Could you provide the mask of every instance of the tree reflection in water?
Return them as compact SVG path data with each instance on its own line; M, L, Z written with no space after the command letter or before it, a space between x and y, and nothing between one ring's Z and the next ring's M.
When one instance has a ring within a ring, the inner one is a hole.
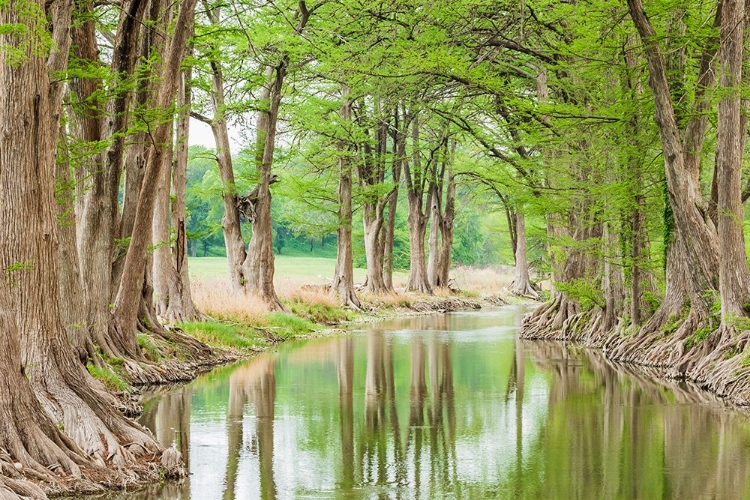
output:
M243 445L243 423L245 422L246 404L250 403L255 424L250 443L250 451L258 457L260 476L260 497L264 500L272 500L276 498L276 487L273 468L274 448L274 409L276 393L275 371L275 355L271 353L259 355L233 372L229 378L229 399L227 415L227 430L229 446L229 458L226 471L225 488L223 496L224 500L232 500L236 498L237 471Z

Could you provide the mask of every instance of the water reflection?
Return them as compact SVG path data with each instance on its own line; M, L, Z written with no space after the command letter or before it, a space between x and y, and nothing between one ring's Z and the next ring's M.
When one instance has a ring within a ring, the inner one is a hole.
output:
M428 316L374 324L351 336L291 346L209 374L189 386L148 399L142 420L164 444L179 446L190 465L190 480L112 498L216 499L337 498L750 498L750 427L745 416L726 410L710 397L685 384L674 383L668 388L639 372L611 365L599 354L556 343L525 343L514 336L524 310L508 307L500 312Z

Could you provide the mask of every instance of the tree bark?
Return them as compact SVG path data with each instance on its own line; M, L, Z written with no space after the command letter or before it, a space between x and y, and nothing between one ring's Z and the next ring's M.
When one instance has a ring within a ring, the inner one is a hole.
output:
M211 58L210 63L212 79L211 101L213 110L213 119L205 121L211 128L215 140L217 165L222 183L222 198L224 205L224 215L222 219L222 226L229 269L230 289L235 293L245 291L246 280L243 267L246 257L246 251L241 229L240 216L237 206L238 197L235 182L228 130L225 111L225 94L223 73L220 61ZM214 9L206 12L213 26L220 26L219 9ZM265 88L260 100L267 101L270 95Z
M448 181L445 200L445 209L442 217L441 234L441 242L437 286L444 287L449 287L449 278L452 261L452 247L454 231L455 209L456 187L455 176L451 167L447 172ZM455 150L456 143L454 140L451 155Z
M423 213L423 196L425 189L426 178L425 171L429 169L429 164L422 171L420 147L419 120L415 118L412 124L412 132L413 152L412 167L408 162L404 162L404 173L407 186L408 218L410 237L410 272L406 290L432 294L425 262L425 235L427 224L429 220L429 212Z
M748 270L743 231L743 208L741 198L741 188L743 137L747 130L742 130L740 91L742 76L745 6L745 0L724 0L722 8L720 60L720 85L723 90L721 99L718 105L717 154L716 168L718 184L718 236L721 243L719 255L719 287L722 309L722 322L731 321L732 317L746 316L745 305L750 294L750 274Z
M365 253L367 265L367 275L365 288L369 293L379 294L387 291L384 279L384 272L385 244L386 236L384 232L385 210L389 194L384 195L380 192L385 182L387 143L387 137L388 117L382 115L381 111L380 98L376 96L371 116L366 101L362 99L357 108L359 112L358 121L367 138L360 144L361 156L358 166L358 175L363 195L363 220ZM374 148L370 138L370 128L374 128L375 132ZM375 122L376 126L371 126L371 122Z
M137 444L138 454L159 453L158 445L135 424L117 413L109 402L91 388L90 378L74 352L61 319L58 211L55 199L56 152L62 94L56 84L50 82L48 71L58 71L67 64L72 2L64 1L51 4L50 20L57 49L46 62L40 54L47 50L40 38L32 35L20 49L22 59L10 65L6 51L0 52L0 241L0 264L9 278L0 280L0 327L4 333L0 338L0 360L4 367L0 381L1 446L15 459L53 482L58 480L45 467L59 464L64 471L77 475L81 472L79 465L112 464L120 466L135 460L127 445ZM46 19L18 15L23 9L11 4L0 9L0 24L12 23L26 26L32 34L46 29ZM12 36L0 36L0 45L16 46L18 40ZM44 3L35 5L43 13Z
M140 355L135 340L135 335L143 283L143 264L148 250L156 192L154 188L162 176L164 149L171 136L171 120L162 120L153 132L152 142L144 174L143 184L137 205L130 244L124 263L124 268L114 307L115 327L123 338L127 340L126 352L133 357ZM158 109L169 109L174 102L180 67L185 51L189 21L192 18L196 0L184 0L177 17L175 33L171 40L161 72L161 80L155 100L155 104Z
M515 273L513 282L511 286L511 291L522 296L529 296L533 298L538 298L538 294L532 285L529 273L527 253L527 242L526 235L525 216L521 208L515 211L515 221L514 226L516 234L515 259Z
M387 292L391 292L394 290L393 281L393 275L394 245L396 214L398 203L398 196L402 170L402 166L406 157L406 125L405 120L401 120L403 124L399 125L399 115L397 109L394 118L393 147L394 158L392 164L392 176L393 188L389 196L388 203L388 216L385 229L385 236L383 252L383 281Z
M258 119L256 149L256 168L260 175L252 234L247 253L243 266L247 291L261 298L272 310L285 310L276 294L273 281L274 271L274 261L270 188L277 123L284 79L287 70L288 58L284 55L275 68L269 68L269 79L267 83L268 107L260 111Z
M438 287L439 275L440 242L442 223L442 179L435 178L430 181L430 185L428 198L431 215L430 231L428 241L428 251L427 272L429 284L433 290Z
M675 223L675 250L679 249L679 254L668 250L668 257L680 259L680 263L667 264L667 296L659 308L670 308L652 318L649 324L653 328L661 327L656 321L666 320L671 314L679 314L688 296L697 317L705 317L711 304L705 290L718 290L719 256L718 240L712 224L707 224L700 209L703 205L698 177L700 157L706 124L706 113L694 113L695 117L688 122L683 140L679 129L673 104L663 55L655 32L643 9L642 0L628 0L629 11L645 47L649 68L649 84L653 92L655 104L655 117L659 130L664 158L669 202ZM703 56L694 105L694 110L700 111L707 105L704 90L713 78L709 62L715 50L710 42ZM670 281L686 285L682 290L670 285ZM683 277L668 274L670 271L688 273ZM717 20L721 15L721 7L717 12Z
M174 200L172 206L171 222L175 233L175 241L172 253L172 271L175 275L171 283L174 288L170 289L170 298L166 315L169 320L175 322L202 320L203 316L194 303L192 298L190 282L186 222L186 201L187 171L189 151L189 145L188 140L189 132L191 97L191 68L187 68L181 72L182 81L179 86L177 101L178 108L177 127L177 150L173 175Z
M365 289L370 293L379 294L386 291L386 286L384 280L384 265L383 261L384 249L382 244L381 235L384 224L384 215L383 211L384 205L379 202L371 203L366 202L363 207L363 217L364 235L365 253L367 265L367 280Z
M333 283L331 288L333 293L338 294L342 306L349 307L359 310L361 306L354 289L352 241L352 168L349 148L342 144L340 153L339 164L340 173L339 184L338 237L337 259ZM348 97L348 89L344 88L341 114L342 120L346 123L351 122L351 103Z
M157 191L152 224L152 235L153 261L152 266L153 296L155 312L159 318L166 318L170 295L171 282L174 278L171 272L172 268L170 245L170 194L173 159L174 155L173 146L173 124L169 131L168 142L164 144L164 151L160 176L154 189Z
M84 294L81 278L76 242L76 221L74 211L74 186L70 173L69 151L64 128L60 127L59 135L58 154L56 165L57 213L59 233L59 248L60 278L58 288L58 293L64 303L61 311L63 324L67 332L68 341L75 349L80 360L84 361L94 355L94 347L86 327L86 311Z
M103 154L93 149L78 170L75 178L88 181L77 184L76 212L78 237L78 254L87 313L86 327L93 342L100 346L105 354L116 358L122 350L115 339L110 339L109 332L112 277L113 239L117 234L119 212L117 201L122 168L124 141L132 93L126 84L132 76L135 67L139 34L147 2L140 0L127 0L123 4L113 51L111 69L115 77L113 97L105 104L97 100L103 83L98 78L73 78L70 87L77 99L71 127L80 141L86 144L98 144L106 137L112 137L112 142ZM73 29L75 55L93 65L99 64L99 60L94 19L89 17L84 22L75 24ZM92 5L86 2L83 7L85 13L91 13ZM106 107L106 114L100 112Z

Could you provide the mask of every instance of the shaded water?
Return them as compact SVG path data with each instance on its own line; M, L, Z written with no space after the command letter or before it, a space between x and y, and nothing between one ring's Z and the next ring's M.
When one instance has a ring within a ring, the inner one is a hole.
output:
M107 497L137 499L414 498L519 498L602 499L629 498L721 499L750 498L750 420L744 415L725 409L709 396L681 383L667 389L639 373L612 366L600 354L560 344L524 342L515 337L525 309L511 306L498 311L417 317L374 323L349 336L290 344L237 365L218 369L175 391L147 396L141 422L152 429L162 444L179 446L191 472L183 483L154 486L150 489Z

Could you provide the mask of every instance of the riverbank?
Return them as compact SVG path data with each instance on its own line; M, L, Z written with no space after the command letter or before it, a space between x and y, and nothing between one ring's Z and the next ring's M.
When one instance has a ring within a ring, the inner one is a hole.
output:
M650 376L664 381L685 380L695 384L701 389L714 394L731 406L739 408L750 408L750 350L746 349L750 342L750 330L739 325L694 331L683 327L688 318L672 318L665 327L655 332L645 333L634 333L631 328L619 324L611 329L602 328L603 316L602 310L594 309L573 315L562 322L557 322L556 303L552 301L540 307L524 321L520 334L523 339L570 342L601 351L608 360L621 364L637 366L647 370Z

